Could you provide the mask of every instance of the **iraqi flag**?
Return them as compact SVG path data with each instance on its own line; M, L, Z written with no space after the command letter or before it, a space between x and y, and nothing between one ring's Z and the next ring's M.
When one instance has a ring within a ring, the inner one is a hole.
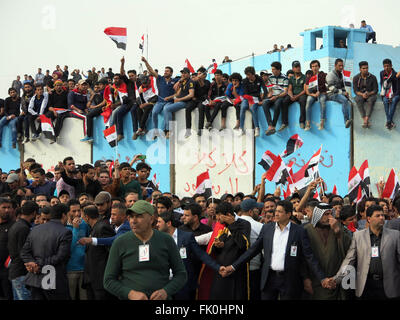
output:
M51 140L55 138L54 128L50 118L42 114L41 116L40 114L41 128L43 133L46 138Z
M398 178L393 168L392 169L390 173L384 189L382 194L382 198L385 198L394 199L399 192L400 190L400 186Z
M284 189L283 192L284 199L287 199L291 194L290 186L288 185L286 192L285 191Z
M7 269L8 269L11 263L11 258L12 257L8 256L4 263L4 267Z
M318 86L318 73L317 75L313 75L309 80L308 88L310 89L317 88Z
M350 203L353 203L357 198L358 192L358 188L361 183L362 180L356 168L353 165L353 167L350 171L348 181L348 192Z
M198 177L197 175L196 188L195 193L198 194L203 194L206 199L208 199L212 194L212 184L210 179L208 170L199 175Z
M248 101L250 106L255 104L259 103L259 101L258 97L256 97L249 95L243 95L242 98Z
M266 177L269 181L278 182L280 181L284 170L286 170L286 166L279 154L278 157L268 150L263 154L261 161L259 163L266 171Z
M311 157L307 164L308 164L305 174L314 178L318 178L316 177L319 176L319 171L318 167L320 159L321 149L322 151L322 144L321 146L317 152Z
M366 195L361 185L359 185L358 188L356 203L357 206L363 199L364 197L365 199Z
M104 136L111 147L115 147L117 144L117 139L116 126L114 123L114 125L104 130L103 129Z
M344 85L347 87L351 87L351 72L349 71L343 70L343 77Z
M112 41L116 42L117 48L121 49L126 50L127 40L127 28L113 27L109 27L104 30L104 33L110 37Z
M338 195L337 188L335 184L332 191L332 194L337 195Z
M285 149L281 155L282 158L286 157L293 153L297 150L303 145L303 140L298 136L300 135L296 134L289 138L289 139L287 142L286 151Z
M160 185L159 181L157 184L157 176L155 172L152 179L152 183L157 187L158 190L159 187L159 183Z
M157 85L156 78L152 76L150 76L150 84L148 87L140 86L138 91L139 95L141 98L143 103L148 103L151 98L158 95L158 89Z
M141 38L141 42L139 44L139 49L141 49L143 55L144 45L144 33Z
M370 196L370 177L369 173L368 160L365 160L358 171L362 181L361 180L361 185L364 191L367 196Z
M320 196L318 192L318 190L316 190L314 195L313 198L314 199L319 200L317 201L321 201Z
M195 71L191 64L190 63L188 59L186 59L185 62L186 66L190 71L191 73L195 73Z
M207 73L212 74L214 74L217 69L218 65L219 64L217 64L215 59L212 59L212 63L207 69Z

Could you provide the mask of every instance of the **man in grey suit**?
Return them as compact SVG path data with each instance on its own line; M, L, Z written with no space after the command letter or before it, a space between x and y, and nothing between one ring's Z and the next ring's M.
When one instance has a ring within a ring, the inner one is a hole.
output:
M25 279L25 283L27 287L29 286L31 290L32 300L70 300L66 266L70 256L72 238L72 234L71 230L66 228L68 207L63 204L58 204L50 208L51 218L49 222L39 225L32 229L20 253L20 256L24 263L28 273Z
M400 232L384 227L385 220L383 208L377 205L373 205L367 209L366 217L370 227L354 233L351 245L338 273L329 280L332 285L341 283L343 278L347 276L347 267L350 266L356 267L356 275L355 279L356 291L356 296L362 299L368 300L372 299L377 300L397 298L400 297Z

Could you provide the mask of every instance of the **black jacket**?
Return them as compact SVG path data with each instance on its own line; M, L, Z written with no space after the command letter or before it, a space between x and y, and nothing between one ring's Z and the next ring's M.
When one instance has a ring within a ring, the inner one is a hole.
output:
M9 267L9 279L12 280L18 277L26 275L27 271L21 258L20 253L25 242L29 234L31 229L31 225L24 219L20 219L13 224L8 233L8 244L9 254L11 259L11 263Z
M107 263L110 247L108 246L99 246L87 245L86 250L84 272L83 286L85 289L88 284L95 290L99 290L104 289L103 285L104 271ZM112 228L107 221L100 218L93 227L90 234L91 237L101 238L105 238L114 236L115 232Z
M376 77L372 74L369 73L366 79L367 80L363 80L360 73L353 77L353 87L354 93L361 92L361 93L368 92L374 92L378 93L378 85Z
M325 277L312 251L307 233L303 227L295 224L291 222L285 256L285 287L288 295L301 297L303 286L303 278L301 272L304 268L304 262L307 262L311 270L316 276L320 280L324 279ZM231 265L236 269L254 257L264 249L264 261L262 267L262 273L260 287L261 291L263 291L267 282L271 261L274 235L275 231L276 223L270 223L263 226L261 230L258 238L254 244L239 258ZM291 249L292 245L297 246L297 252L296 256L291 256Z
M53 266L55 268L56 276L56 286L55 293L69 298L69 290L66 267L70 257L72 237L72 232L62 224L60 220L56 219L51 219L49 222L33 227L20 253L20 257L24 263L31 262L37 263L40 269L47 265ZM44 289L42 286L42 279L46 274L38 273L40 274L28 273L25 280L25 284L29 286Z
M68 177L64 170L62 174L63 181L68 184L74 187L75 189L75 195L77 196L82 193L85 192L92 196L94 199L97 195L97 194L103 191L101 186L99 182L96 180L90 180L87 186L84 185L83 179L75 179Z
M9 255L8 244L8 233L11 227L15 221L10 221L0 224L0 274L2 274L8 270L4 267L4 264L7 259Z
M192 232L187 232L177 229L177 246L180 251L183 247L186 252L186 259L181 253L181 257L187 271L188 279L185 285L174 297L175 300L190 300L195 298L195 291L197 287L197 282L199 274L199 268L197 268L196 264L200 264L201 267L201 262L205 263L217 272L218 272L221 265L217 264L204 250L203 251L197 243Z

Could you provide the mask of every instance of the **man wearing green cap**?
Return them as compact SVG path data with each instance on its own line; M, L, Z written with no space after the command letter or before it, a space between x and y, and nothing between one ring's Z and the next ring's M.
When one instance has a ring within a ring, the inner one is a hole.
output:
M120 299L139 300L162 300L171 299L171 296L177 293L185 284L187 280L187 274L178 249L172 237L162 232L152 229L152 225L154 221L154 207L149 203L143 200L139 200L132 207L127 210L127 214L132 232L128 232L118 238L113 242L106 267L104 277L104 288L111 293ZM173 275L171 281L169 278L171 268Z

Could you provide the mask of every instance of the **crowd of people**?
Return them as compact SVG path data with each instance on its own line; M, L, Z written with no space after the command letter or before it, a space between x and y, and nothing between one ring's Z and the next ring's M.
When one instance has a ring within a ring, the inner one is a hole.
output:
M108 160L98 160L93 164L77 165L71 156L56 164L54 174L44 171L41 164L30 158L20 164L20 168L1 173L0 192L0 297L10 300L111 300L120 299L143 300L277 300L314 300L392 299L400 297L400 195L392 199L382 198L384 183L380 181L377 198L370 194L357 203L351 203L350 197L324 192L324 181L318 176L306 189L294 192L283 200L280 188L267 193L265 183L266 173L251 194L225 194L219 199L207 193L181 198L169 192L163 192L150 180L151 166L139 155L135 155L130 163Z
M66 117L72 117L83 120L84 136L82 142L93 143L93 119L102 115L107 126L116 125L117 141L124 139L123 119L127 112L131 114L133 129L133 141L148 133L147 125L150 116L154 127L153 139L160 137L169 138L169 124L173 119L173 114L181 109L185 109L186 127L186 139L192 134L192 111L198 109L199 115L197 135L201 135L204 128L211 131L215 119L221 109L221 122L220 131L226 129L227 109L234 106L236 115L236 124L234 128L241 135L245 133L244 123L247 109L251 111L255 138L260 135L258 108L262 107L268 126L265 132L267 136L286 129L289 124L289 107L297 101L300 109L299 126L306 131L311 129L311 112L315 102L320 103L320 118L319 131L324 129L326 118L326 101L335 101L341 104L346 129L352 125L351 108L356 103L363 120L363 128L371 127L370 118L378 95L382 98L386 115L386 128L390 130L395 127L393 119L397 104L400 98L400 73L394 70L390 59L383 59L383 69L380 73L380 89L376 76L369 72L367 60L359 63L360 72L353 77L354 104L350 93L345 89L352 84L343 75L344 63L342 59L336 59L334 71L324 73L318 60L311 61L309 70L303 74L300 61L292 61L292 69L284 73L280 62L276 61L271 64L271 71L263 70L258 75L252 65L244 69L245 79L239 73L225 74L219 69L214 70L212 82L206 79L208 74L206 68L201 67L192 75L187 67L181 69L181 77L174 77L172 68L167 66L162 76L142 57L147 70L138 77L135 70L124 71L125 59L121 59L120 73L113 74L111 68L108 73L104 73L104 69L97 75L94 67L85 80L80 78L79 70L74 70L70 79L67 65L62 72L58 65L51 77L47 71L45 76L39 70L34 84L27 79L23 84L17 79L8 90L9 96L4 100L0 100L0 148L2 144L2 134L4 126L10 125L12 145L16 149L17 142L26 143L37 140L42 133L41 124L42 114L51 120L54 130L54 136L49 137L51 143L56 143ZM162 128L157 121L161 112L165 120ZM282 125L277 131L276 127L280 113Z

